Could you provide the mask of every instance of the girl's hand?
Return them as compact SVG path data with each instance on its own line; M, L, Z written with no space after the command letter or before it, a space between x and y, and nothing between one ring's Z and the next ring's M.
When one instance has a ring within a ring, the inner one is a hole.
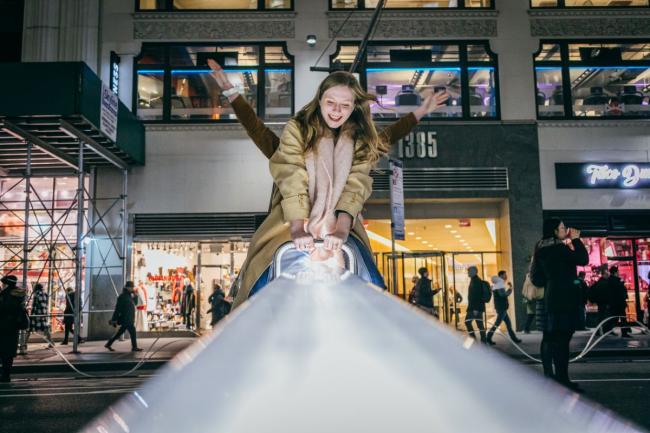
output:
M429 113L433 112L442 107L443 107L450 96L444 89L435 93L431 93L426 97L421 105L413 112L415 116L418 121Z
M325 237L324 242L324 246L327 250L334 251L339 251L344 243L347 241L352 224L352 217L348 214L344 212L340 212L337 218L336 229L334 233Z
M212 71L211 75L214 77L219 87L223 90L228 90L234 87L232 83L229 80L226 74L218 63L212 59L207 60L208 65ZM227 98L231 101L235 99L238 95L240 94L236 93Z
M305 251L310 252L314 250L314 241L313 237L309 233L305 231L304 226L304 220L293 220L290 225L290 232L295 248L300 251Z

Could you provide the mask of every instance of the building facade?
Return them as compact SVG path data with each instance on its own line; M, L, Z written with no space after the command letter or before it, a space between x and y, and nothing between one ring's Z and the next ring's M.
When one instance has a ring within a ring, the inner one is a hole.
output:
M650 136L646 118L650 80L645 50L650 46L650 7L645 0L625 2L612 9L607 1L467 0L430 2L388 1L359 70L359 81L380 99L373 109L378 125L384 126L412 110L421 99L420 93L444 88L452 95L446 106L424 119L415 130L394 146L393 155L404 160L407 240L398 244L398 281L388 281L397 296L407 297L416 268L427 266L442 291L435 303L441 317L462 327L467 285L466 267L477 264L485 280L504 268L516 289L511 308L520 328L525 316L520 290L535 241L540 237L543 215L558 215L588 232L595 268L625 256L626 282L637 314L648 283L644 277L647 246L647 184L640 181L635 188L588 185L588 189L559 181L560 176L582 168L561 163L635 164L641 169L649 162ZM257 112L279 134L285 121L311 99L324 73L310 71L310 66L350 65L369 24L375 1L283 0L248 1L184 0L43 1L25 0L22 61L84 60L146 124L146 164L129 172L129 232L128 275L136 281L146 305L149 330L182 329L177 313L187 278L198 292L196 313L205 327L208 295L217 284L227 289L244 259L247 242L267 211L272 183L266 159L245 134L206 67L206 58L217 58ZM390 233L386 165L379 165L375 174L375 191L364 212L378 263L388 278ZM108 197L120 183L111 170L98 170L95 185ZM108 310L115 296L99 289L91 291L91 306L98 311ZM61 16L48 9L65 6L77 12ZM587 231L597 215L608 227Z

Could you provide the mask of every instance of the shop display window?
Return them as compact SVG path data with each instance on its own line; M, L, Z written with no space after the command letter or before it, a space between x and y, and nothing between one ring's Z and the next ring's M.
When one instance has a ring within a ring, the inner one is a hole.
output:
M77 227L76 223L77 215L75 198L77 186L77 179L73 177L30 177L29 202L29 222L26 230L25 218L25 205L27 198L26 178L15 178L5 177L0 179L0 275L12 274L17 277L21 286L24 277L25 261L27 273L26 277L28 294L36 283L42 284L49 297L48 313L53 315L50 324L52 333L62 331L62 315L65 308L65 288L75 288L75 273L76 267L74 249L76 241ZM25 229L29 244L29 252L25 258L23 249Z
M608 270L613 266L618 267L620 277L628 291L628 300L627 316L629 321L641 320L640 314L647 308L648 285L650 281L650 239L620 239L592 237L594 238L584 238L583 241L589 253L589 264L584 267L580 267L578 271L584 271L586 275L585 280L590 287L600 279L603 270ZM588 305L588 312L596 312L598 308L594 305Z
M535 57L536 95L538 118L590 118L613 117L643 118L650 117L650 41L627 43L543 43L540 50Z
M613 7L617 8L626 7L646 7L650 6L650 0L531 0L531 8L596 8Z
M187 329L187 319L183 313L187 313L188 284L192 286L189 296L194 300L195 307L191 312L191 328L195 330L198 325L204 330L209 326L210 320L207 312L210 308L209 297L218 285L227 295L245 259L248 248L248 242L188 242L153 241L149 242L135 242L133 246L132 266L133 272L132 278L136 285L141 313L138 318L136 326L142 331L171 331ZM196 321L197 313L201 320Z
M487 9L493 7L494 0L403 0L386 0L385 4L385 8L405 9L411 9L415 8L424 9L439 9L476 8ZM377 5L379 0L330 0L330 7L333 9L374 9Z
M292 0L190 0L136 0L136 10L145 11L182 11L205 10L288 10L293 8Z
M446 90L450 96L445 106L428 116L429 119L495 119L499 117L498 111L497 64L496 55L490 51L487 43L416 44L389 44L378 42L369 45L359 71L361 83L371 93L376 94L379 102L371 104L371 109L376 118L395 118L412 111L432 92ZM342 68L349 69L358 51L357 44L342 43L331 59L332 63L339 63Z
M294 112L293 60L283 45L250 44L246 46L202 44L185 45L169 44L146 44L136 62L137 97L138 117L145 121L196 122L224 121L235 122L236 117L232 108L213 77L207 63L207 59L215 59L221 64L230 80L239 90L241 94L257 112L260 117L276 120L288 119ZM260 92L260 86L264 86L264 92ZM150 63L159 61L163 63Z

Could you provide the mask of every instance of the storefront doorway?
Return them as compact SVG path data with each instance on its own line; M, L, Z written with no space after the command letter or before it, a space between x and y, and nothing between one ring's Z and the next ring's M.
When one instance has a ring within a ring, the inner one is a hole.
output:
M646 304L650 279L650 238L619 238L591 237L583 239L589 252L589 265L581 269L586 273L586 281L590 286L598 280L602 269L617 266L619 270L619 275L628 290L628 301L627 316L628 320L643 321L643 310L647 308Z
M490 218L452 219L444 218L406 220L407 237L405 241L397 241L396 246L396 260L397 280L393 282L393 261L390 245L390 220L368 220L368 232L379 269L383 276L390 292L406 300L414 285L414 279L418 274L418 269L423 267L427 269L433 282L433 287L441 289L434 298L434 310L439 318L461 330L466 329L463 322L467 308L467 295L469 283L468 270L469 266L476 266L482 279L488 281L502 269L511 272L502 252L499 236L499 220ZM487 322L493 322L496 315L491 301L486 307Z
M210 321L207 312L210 308L208 299L217 285L228 292L244 261L248 247L248 242L238 241L149 241L133 243L132 274L139 296L144 305L140 307L144 314L138 317L138 325L140 331L180 331L188 329L188 318L183 315L189 311L191 315L189 322L191 330L208 329ZM193 290L188 301L187 288L188 284L192 286ZM186 308L193 303L195 308Z

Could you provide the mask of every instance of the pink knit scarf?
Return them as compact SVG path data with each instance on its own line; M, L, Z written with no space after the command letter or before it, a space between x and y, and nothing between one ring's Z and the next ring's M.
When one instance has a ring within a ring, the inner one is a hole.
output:
M305 160L309 183L309 193L311 205L311 211L309 219L306 223L306 231L316 239L323 239L328 235L334 233L336 228L336 221L335 208L344 188L351 169L354 151L354 142L348 134L341 134L336 144L331 137L322 137L315 147L315 151L311 151L306 155Z

